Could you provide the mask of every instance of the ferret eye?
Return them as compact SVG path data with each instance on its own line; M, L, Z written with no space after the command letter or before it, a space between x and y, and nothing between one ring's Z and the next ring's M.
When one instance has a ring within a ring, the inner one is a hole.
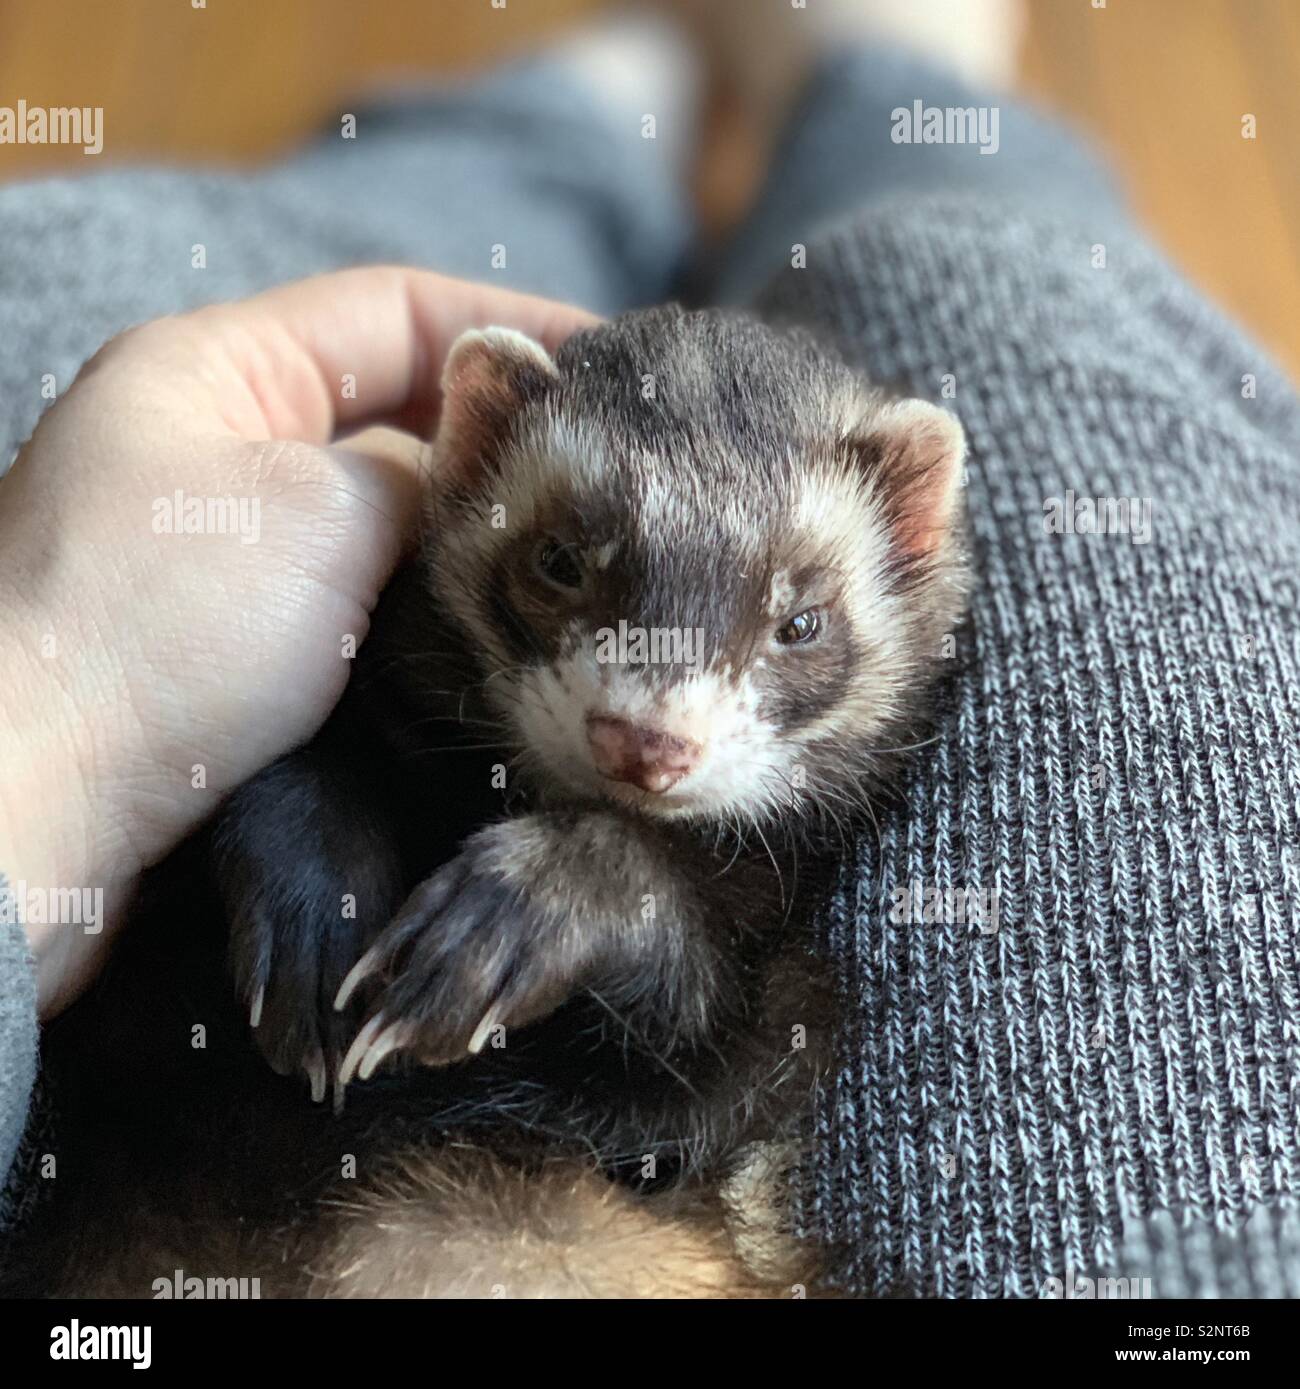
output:
M563 545L552 539L546 539L539 548L537 555L537 569L548 581L560 587L574 589L581 587L583 580L583 569L571 545Z
M821 617L818 609L814 608L798 614L778 629L775 635L776 641L784 645L807 643L816 638L821 629Z

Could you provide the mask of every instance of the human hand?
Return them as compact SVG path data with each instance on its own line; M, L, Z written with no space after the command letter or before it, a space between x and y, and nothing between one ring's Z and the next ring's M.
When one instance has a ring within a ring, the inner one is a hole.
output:
M96 928L27 920L43 1017L70 1003L96 970L137 878L207 817L225 794L277 756L315 734L348 682L347 636L363 641L374 604L416 526L421 468L437 414L440 365L463 329L497 323L517 328L553 347L592 318L577 309L424 272L377 268L339 272L132 329L102 348L45 418L0 485L0 869L41 895L78 890L103 903Z

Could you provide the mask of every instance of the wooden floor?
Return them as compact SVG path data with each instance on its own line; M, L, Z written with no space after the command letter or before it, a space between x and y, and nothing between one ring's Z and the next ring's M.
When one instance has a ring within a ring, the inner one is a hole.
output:
M1024 66L1025 86L1099 136L1125 173L1132 199L1162 243L1195 281L1247 323L1300 380L1300 0L1107 0L1106 9L1092 9L1091 0L1035 0ZM1255 117L1256 139L1243 139L1243 117Z
M1031 22L1024 63L1024 87L1093 131L1109 147L1150 227L1192 277L1252 327L1300 379L1300 0L1104 0L1030 0ZM477 0L108 0L0 0L0 106L93 105L105 109L106 160L134 157L248 159L274 153L309 128L357 86L389 74L464 69L527 45L600 0ZM58 166L84 170L91 161L75 150L0 145L0 178L19 177ZM1241 136L1246 116L1255 117L1256 139Z

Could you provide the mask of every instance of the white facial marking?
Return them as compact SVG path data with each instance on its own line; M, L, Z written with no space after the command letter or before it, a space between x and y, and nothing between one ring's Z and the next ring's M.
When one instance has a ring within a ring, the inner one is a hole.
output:
M593 643L589 641L559 662L524 673L502 712L516 721L520 735L553 778L579 792L618 800L660 817L743 815L776 797L783 774L777 731L757 714L758 695L748 676L735 683L715 670L694 674L676 673L667 685L651 677L645 668L597 662ZM588 715L611 717L700 744L700 761L666 793L650 794L597 773L587 735Z

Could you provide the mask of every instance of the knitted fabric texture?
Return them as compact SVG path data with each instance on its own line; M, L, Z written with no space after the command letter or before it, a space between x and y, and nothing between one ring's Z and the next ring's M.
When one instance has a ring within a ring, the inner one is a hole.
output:
M1076 219L1057 220L1030 206L956 196L876 206L809 248L808 268L786 273L766 298L771 312L830 328L872 374L936 397L946 384L969 436L968 500L979 581L969 627L960 632L939 740L916 755L900 799L862 845L826 928L848 1014L840 1064L824 1102L804 1214L808 1227L846 1251L838 1274L853 1291L931 1296L1042 1296L1070 1270L1116 1269L1153 1280L1153 1296L1215 1291L1233 1267L1258 1267L1257 1288L1295 1289L1295 1228L1269 1212L1241 1231L1253 1207L1292 1201L1300 1183L1300 623L1300 405L1269 362L1135 237L1110 242L1103 267ZM1131 499L1128 534L1050 534L1051 501L1077 520L1079 499ZM996 906L996 930L956 907L983 892ZM929 887L942 893L929 921L910 906Z
M17 1181L6 1181L12 1167L26 1170L25 1164L15 1162L24 1134L27 1116L26 1099L34 1085L37 1069L37 1027L35 978L26 937L7 877L0 871L0 1231L17 1222L30 1193Z

